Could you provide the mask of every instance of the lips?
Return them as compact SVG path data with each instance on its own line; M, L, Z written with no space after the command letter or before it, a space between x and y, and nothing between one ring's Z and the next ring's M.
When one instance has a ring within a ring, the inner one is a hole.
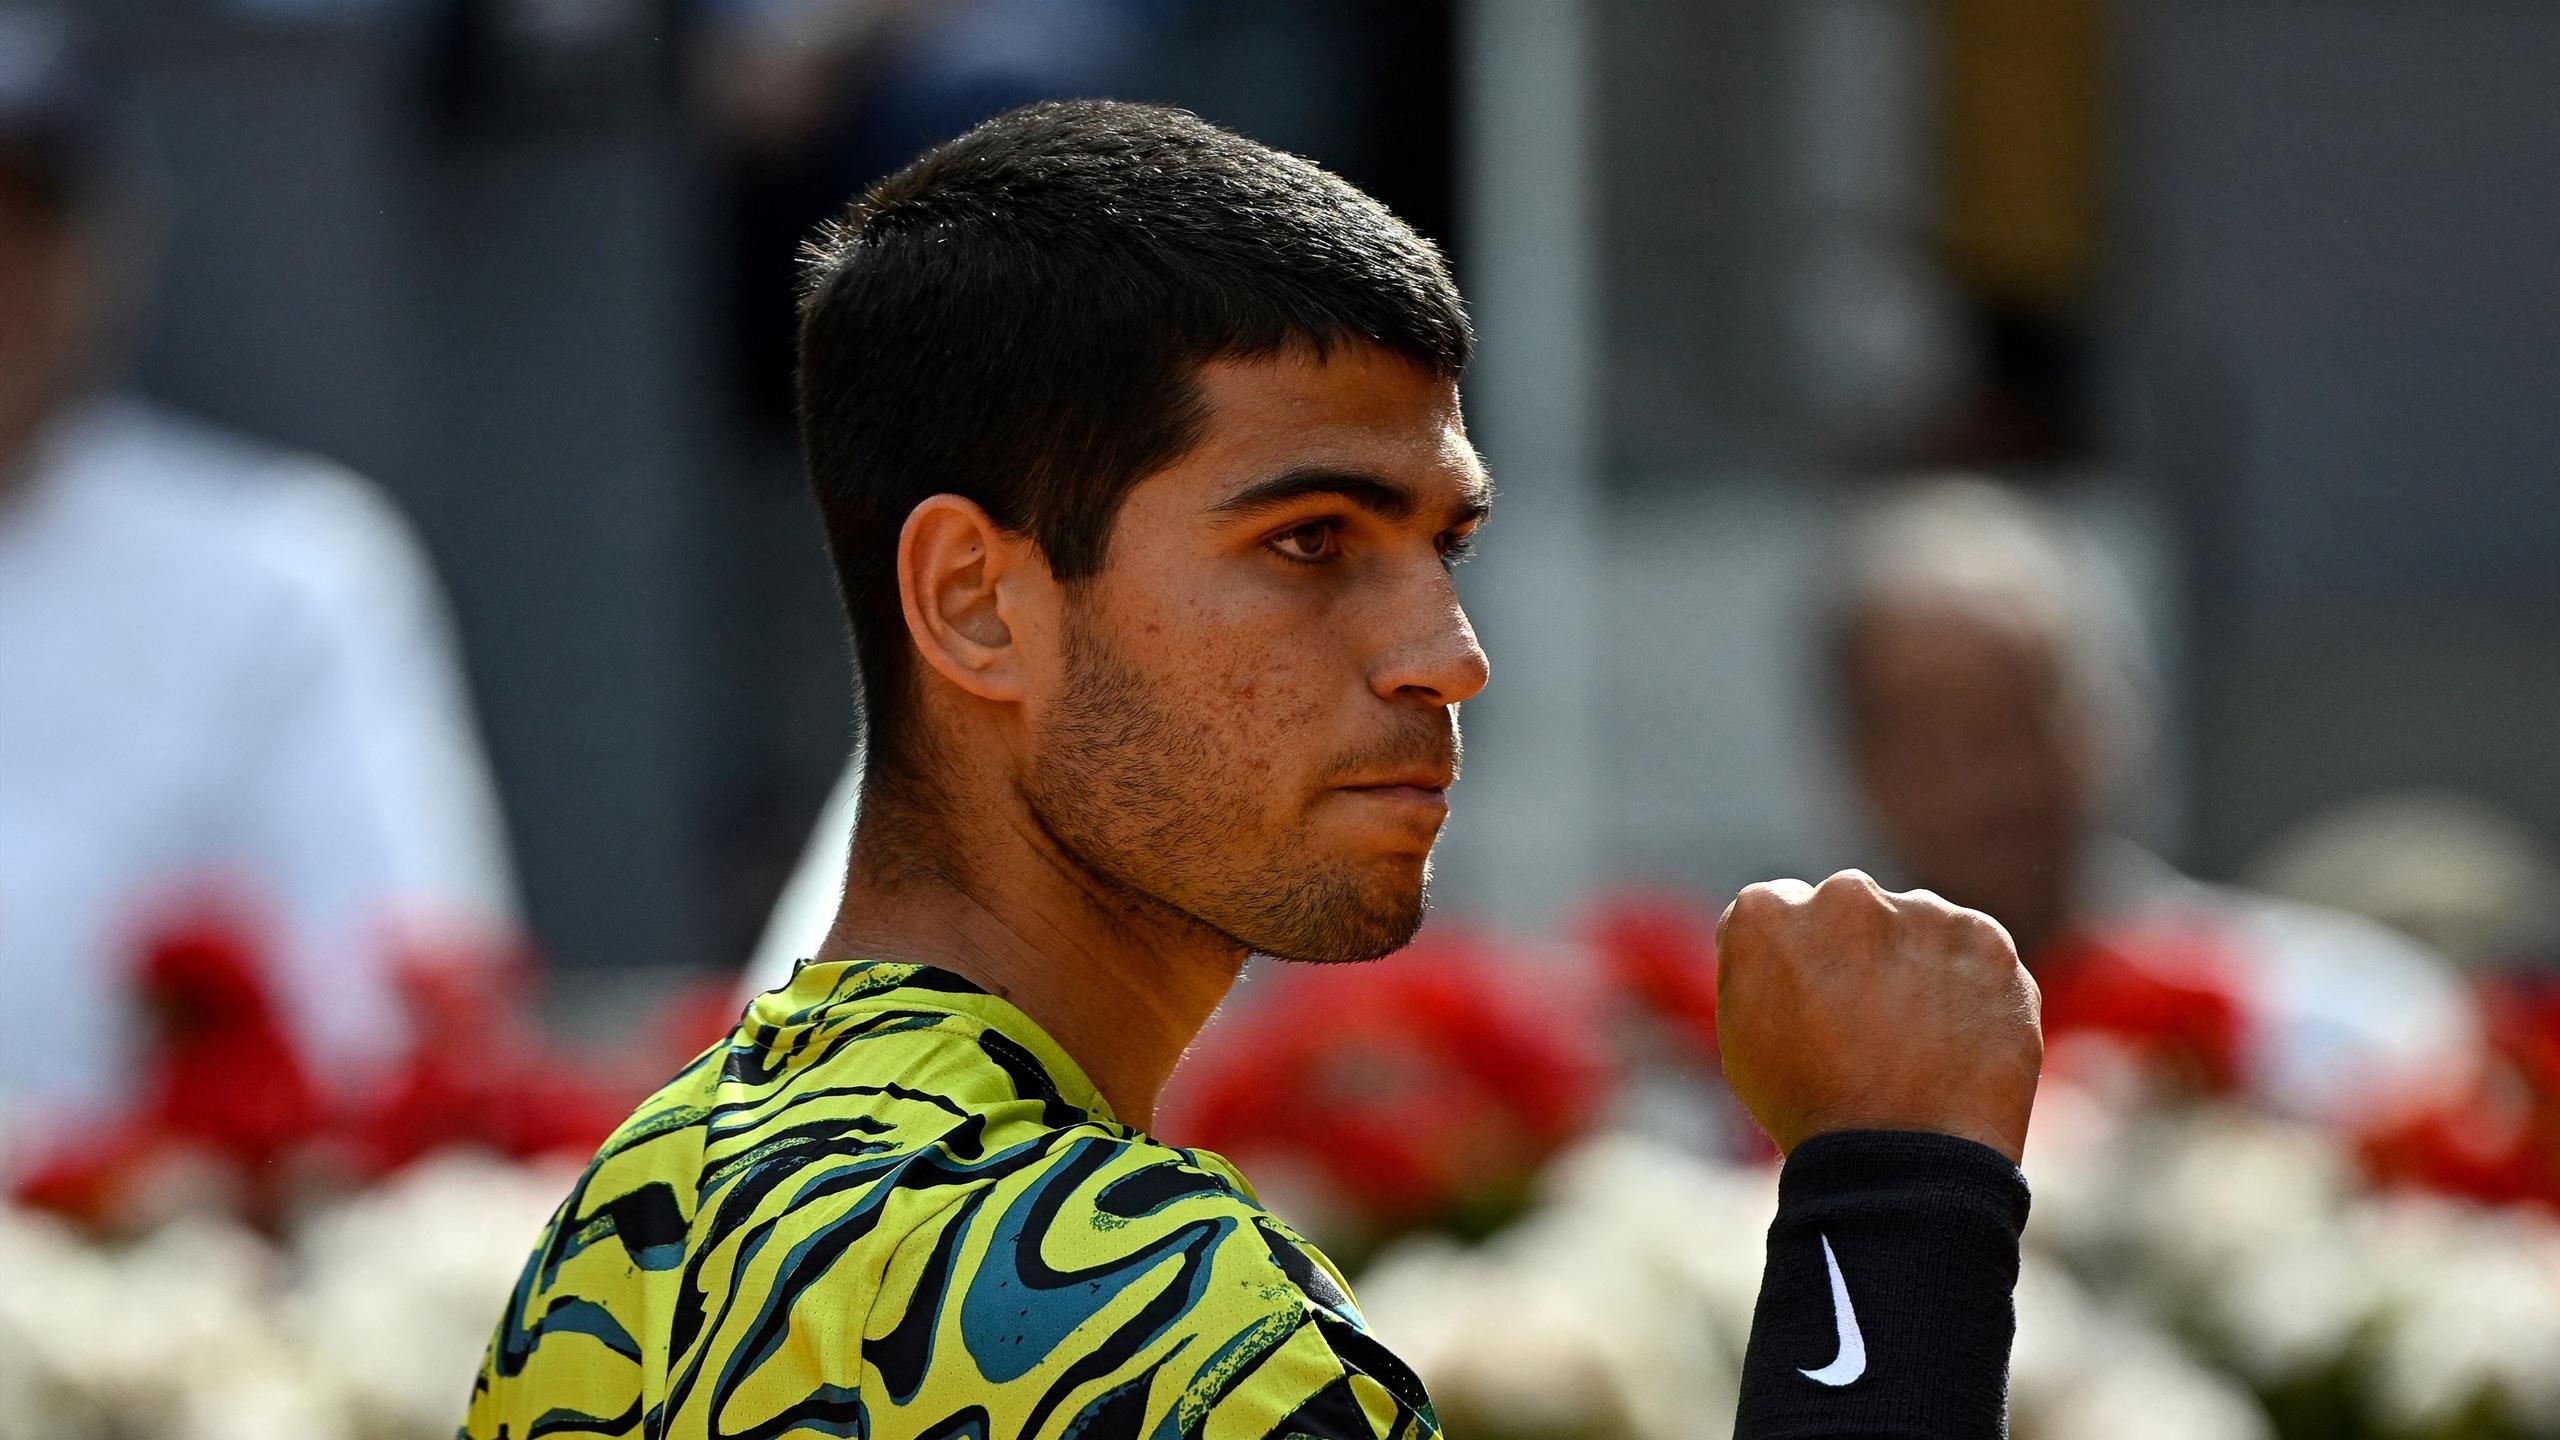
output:
M1460 771L1458 739L1453 715L1443 714L1411 717L1417 724L1343 759L1331 788L1349 794L1388 799L1416 807L1434 807L1446 813L1446 791L1457 782Z
M1449 808L1444 785L1424 784L1386 783L1336 787L1338 792L1436 824L1447 815Z

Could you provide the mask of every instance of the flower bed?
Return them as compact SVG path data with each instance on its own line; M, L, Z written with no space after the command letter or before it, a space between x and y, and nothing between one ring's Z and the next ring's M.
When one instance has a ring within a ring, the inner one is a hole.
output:
M2360 1191L2350 1157L2324 1136L2216 1105L2115 1113L2065 1089L2041 1106L2028 1168L2036 1189L2013 1366L2013 1434L2028 1440L2464 1440L2560 1434L2560 1228L2543 1212ZM1413 1236L1381 1252L1357 1285L1372 1326L1426 1378L1454 1435L1480 1440L1666 1439L1727 1434L1776 1187L1769 1167L1712 1163L1646 1139L1615 1135L1586 1142L1547 1171L1536 1207L1519 1223L1480 1246Z
M294 1221L280 1245L236 1223L201 1215L175 1220L128 1244L99 1244L46 1215L0 1209L0 1432L27 1440L449 1440L481 1352L536 1231L567 1189L572 1172L456 1153L427 1159L377 1187Z

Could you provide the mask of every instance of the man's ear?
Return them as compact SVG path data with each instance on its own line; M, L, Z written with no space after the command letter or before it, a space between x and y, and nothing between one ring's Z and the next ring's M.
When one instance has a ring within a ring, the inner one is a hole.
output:
M1047 582L1046 566L1030 538L1004 530L975 501L945 493L920 502L904 521L897 549L897 572L901 602L908 633L926 665L959 688L982 699L1003 702L1021 699L1024 679L1018 631L1025 580Z

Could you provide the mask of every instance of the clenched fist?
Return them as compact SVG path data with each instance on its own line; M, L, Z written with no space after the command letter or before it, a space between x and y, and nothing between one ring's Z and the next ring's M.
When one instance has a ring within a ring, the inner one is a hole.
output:
M1756 884L1741 891L1720 922L1717 1027L1725 1074L1733 1091L1784 1152L1822 1132L1857 1129L1932 1131L1979 1141L2016 1161L2021 1158L2042 1059L2039 994L2003 928L1983 914L1953 905L1928 892L1889 893L1853 869L1811 887L1793 879Z

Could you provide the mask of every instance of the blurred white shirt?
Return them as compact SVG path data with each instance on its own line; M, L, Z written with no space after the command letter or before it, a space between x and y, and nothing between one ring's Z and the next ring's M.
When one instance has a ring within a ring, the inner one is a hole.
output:
M397 1045L402 1024L386 981L392 926L513 926L516 906L498 805L472 720L443 599L410 528L378 492L354 475L314 459L275 452L130 402L100 402L57 423L19 486L0 494L0 1093L46 1102L111 1103L123 1094L134 1024L126 1003L137 925L180 888L210 881L246 898L268 922L287 1015L325 1068L380 1063Z
M832 927L844 896L850 863L852 838L858 816L863 767L860 751L855 752L837 780L749 960L742 977L741 1004L755 995L787 985L799 962L815 956Z
M2480 1019L2461 977L2442 957L2397 931L2345 912L2192 879L2131 842L2107 839L2094 849L2081 880L2087 915L2103 924L2138 926L2163 922L2204 925L2221 940L2233 963L2241 1000L2252 1022L2244 1060L2249 1091L2276 1111L2297 1118L2349 1125L2372 1119L2375 1105L2406 1103L2468 1078L2480 1055Z

